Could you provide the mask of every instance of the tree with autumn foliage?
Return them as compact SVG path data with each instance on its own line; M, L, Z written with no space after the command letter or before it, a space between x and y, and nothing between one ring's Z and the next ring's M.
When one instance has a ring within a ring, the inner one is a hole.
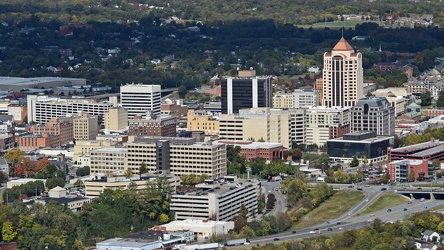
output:
M42 159L38 161L37 166L37 172L42 172L40 171L45 170L45 168L51 164L49 160L47 159L49 158L42 158Z
M18 176L28 178L29 176L33 176L38 172L37 169L38 168L36 162L33 161L28 158L24 158L21 164L16 164L15 170L15 174Z
M10 150L3 156L7 161L8 163L12 165L12 172L16 172L16 168L18 165L18 164L22 163L23 160L26 155L27 154L17 148L15 148Z

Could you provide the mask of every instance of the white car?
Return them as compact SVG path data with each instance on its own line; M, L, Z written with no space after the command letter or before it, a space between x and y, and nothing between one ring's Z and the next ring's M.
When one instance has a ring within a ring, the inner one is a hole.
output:
M342 226L341 228L338 228L338 230L343 230Z
M316 232L312 230L311 232L310 230L310 234L315 234Z

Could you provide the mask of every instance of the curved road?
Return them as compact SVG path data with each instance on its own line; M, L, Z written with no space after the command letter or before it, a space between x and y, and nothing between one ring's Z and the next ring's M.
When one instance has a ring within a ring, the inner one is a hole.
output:
M407 216L413 213L426 210L444 204L444 200L427 200L422 202L419 200L413 200L411 204L405 203L391 208L391 211L386 210L378 211L373 214L369 214L356 217L354 215L365 208L379 197L384 191L381 191L381 188L387 188L388 192L392 188L388 186L371 186L367 187L363 187L363 191L367 193L366 198L348 212L335 219L328 222L330 224L323 223L296 231L295 233L291 232L286 232L250 239L251 244L261 244L273 242L277 239L284 240L299 239L318 236L318 233L313 233L314 230L319 230L323 234L333 234L338 233L346 229L350 230L367 226L372 223L375 218L379 218L383 222L392 222L402 220ZM278 197L276 194L281 192L275 191L271 187L275 188L275 185L268 185L267 192L274 193ZM340 189L348 189L348 184L346 188L340 187ZM277 212L275 207L275 209L271 211Z

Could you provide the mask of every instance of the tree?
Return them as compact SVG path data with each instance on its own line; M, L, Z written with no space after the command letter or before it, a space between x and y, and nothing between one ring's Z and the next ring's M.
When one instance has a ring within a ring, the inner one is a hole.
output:
M268 194L267 198L266 209L269 210L273 209L274 205L275 205L276 199L274 194L270 193L271 194Z
M265 207L266 202L265 204L265 202L266 198L265 200L265 195L261 193L258 200L258 213L262 213L262 212Z
M255 232L247 225L243 226L239 233L239 238L255 238L256 236Z
M302 153L303 152L299 149L296 149L292 150L292 159L293 161L297 161L297 160L301 159Z
M436 104L437 107L444 107L444 90L441 90L439 93L438 98Z
M51 179L47 179L46 183L46 187L49 189L50 189L54 188L58 186L63 188L65 186L65 182L64 179L60 178L49 178Z
M139 172L140 174L141 175L148 172L146 163L144 162L142 162L140 166Z
M359 165L359 160L358 160L356 155L355 155L352 160L350 164L350 167L355 167Z
M240 208L239 215L240 216L246 219L247 219L248 214L248 210L246 206L244 205L246 204L241 204Z
M410 171L408 175L408 181L410 182L414 182L415 180L415 171L412 169L410 169Z
M3 241L8 242L10 242L14 240L17 235L17 231L15 231L13 227L12 222L8 220L2 224L2 237Z
M45 169L46 167L50 165L50 163L48 159L49 158L42 158L42 159L38 161L37 166L37 172L39 172Z
M420 105L423 106L430 106L432 103L432 97L430 92L429 91L425 91L427 92L421 94L420 97L421 101Z
M186 95L188 92L188 91L184 85L182 85L178 88L178 92L179 98L184 99Z
M127 178L131 178L132 176L132 168L128 167L125 171L124 173L124 177Z
M166 223L170 220L169 219L168 215L167 215L163 213L162 213L159 218L160 223Z
M441 164L439 160L435 159L432 161L432 165L434 168L436 170L441 168Z

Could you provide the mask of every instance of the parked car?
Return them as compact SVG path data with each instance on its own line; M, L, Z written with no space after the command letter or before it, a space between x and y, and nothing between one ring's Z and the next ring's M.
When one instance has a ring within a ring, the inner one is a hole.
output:
M387 208L387 212L391 212L393 210L389 208L388 210Z

